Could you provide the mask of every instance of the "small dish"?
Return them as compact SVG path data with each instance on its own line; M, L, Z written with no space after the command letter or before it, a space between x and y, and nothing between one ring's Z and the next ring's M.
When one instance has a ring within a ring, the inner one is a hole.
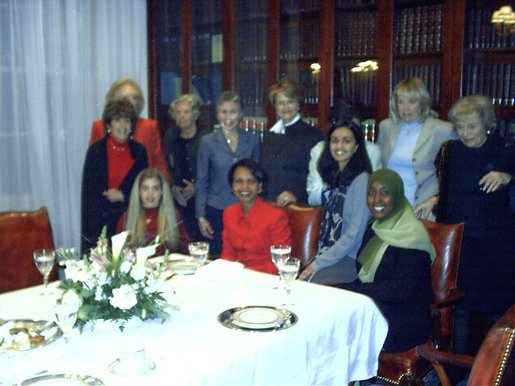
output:
M191 262L177 262L170 264L170 268L173 273L184 275L191 275L195 273L198 267L198 264Z
M109 371L114 374L124 376L140 376L145 374L155 369L156 367L155 363L149 359L144 359L143 361L136 363L133 361L122 361L119 357L116 360L109 364Z
M69 385L73 385L80 386L78 385L91 386L103 386L105 385L102 381L97 378L87 375L65 374L55 374L51 375L42 375L38 376L25 380L19 385L23 386L32 385L38 385L42 386L46 385L50 386Z
M3 320L0 326L0 351L6 350L9 351L24 351L47 345L54 341L62 335L62 332L54 321L23 319L14 319L12 320ZM18 334L26 335L18 337Z
M257 331L264 332L282 330L293 326L298 320L297 315L290 311L285 309L281 309L269 306L247 306L245 307L238 307L229 309L221 313L218 317L219 322L226 327L233 329L247 331Z

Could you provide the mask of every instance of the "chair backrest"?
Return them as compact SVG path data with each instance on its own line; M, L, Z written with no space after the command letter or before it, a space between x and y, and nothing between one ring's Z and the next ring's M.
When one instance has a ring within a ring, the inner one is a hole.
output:
M314 257L316 252L322 217L323 208L319 206L314 207L303 205L296 203L292 203L284 208L288 216L292 237L292 256L301 258L301 270L311 262Z
M436 256L431 268L431 280L436 303L443 304L450 301L453 294L453 291L457 289L457 279L463 234L464 224L444 224L425 220L421 220L429 234L431 241L436 252ZM445 346L450 344L454 319L453 307L447 307L440 310L440 329L439 343Z
M515 340L515 305L512 305L508 311L501 317L489 331L482 344L475 358L468 381L468 385L513 385L515 381L515 360L513 351L513 347Z
M54 244L52 231L47 209L43 207L38 210L32 211L14 211L0 212L0 293L43 283L42 275L36 268L33 257L33 251L39 249L54 249ZM55 280L57 277L57 269L54 267L49 280Z

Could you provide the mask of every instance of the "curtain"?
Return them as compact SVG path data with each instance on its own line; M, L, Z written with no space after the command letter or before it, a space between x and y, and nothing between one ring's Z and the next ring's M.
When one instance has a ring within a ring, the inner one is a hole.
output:
M56 247L79 247L80 233L80 210L82 170L92 122L101 116L106 93L113 82L121 77L130 77L137 81L143 90L147 90L147 53L146 0L0 0L0 211L15 210L33 210L45 205L49 211Z

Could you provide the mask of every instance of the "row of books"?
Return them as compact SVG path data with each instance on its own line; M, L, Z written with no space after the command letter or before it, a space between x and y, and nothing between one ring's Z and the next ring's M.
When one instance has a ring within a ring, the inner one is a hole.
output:
M376 0L336 0L334 5L338 8L347 8L365 6L371 6L376 5Z
M297 60L318 58L319 52L320 29L318 24L289 23L281 30L280 49L280 60Z
M354 13L341 13L336 21L337 25L335 29L335 54L337 58L353 56L371 56L375 55L376 23L376 12L356 12Z
M259 72L254 70L238 69L235 72L235 90L240 94L244 108L245 113L251 115L264 115L264 108L267 98L267 73L263 71Z
M236 49L235 53L236 57L236 62L245 63L265 62L267 59L267 43L268 41L266 20L262 20L264 21L247 23L245 22L237 22L235 35L236 41Z
M467 12L465 36L465 47L472 49L507 48L515 48L515 25L502 23L500 24L491 23L491 19L494 9L480 8L482 9L469 9Z
M343 65L340 69L340 77L342 96L344 100L356 103L361 103L367 105L371 105L375 103L376 89L376 71L358 72L352 72L351 69L355 65Z
M490 96L494 104L501 105L506 105L515 106L515 72L513 71L515 64L507 63L484 63L476 64L465 64L464 71L463 95L469 95L480 94Z
M266 1L259 1L239 0L235 0L235 13L237 18L245 19L251 17L263 18L268 17L268 10Z
M180 40L179 36L163 36L158 42L158 50L160 57L160 62L163 64L160 66L163 71L172 71L179 72L180 65L181 61L181 47Z
M394 29L394 54L400 54L431 53L442 51L442 24L443 4L432 5L408 8L403 8L395 10Z
M426 65L411 65L395 66L393 73L393 85L397 84L401 80L411 77L419 77L426 85L433 103L437 105L441 103L441 64L430 64Z
M221 23L222 7L222 1L193 0L192 9L193 25L200 23L200 24L211 23Z
M301 12L312 11L320 9L320 0L281 0L281 12L284 14L293 14Z
M221 63L223 59L222 54L223 49L222 44L222 34L201 33L203 34L196 34L192 35L192 61L194 64L203 65L214 63Z

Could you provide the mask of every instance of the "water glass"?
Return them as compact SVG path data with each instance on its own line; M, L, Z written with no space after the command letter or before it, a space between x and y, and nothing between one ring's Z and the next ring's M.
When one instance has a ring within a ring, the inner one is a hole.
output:
M286 257L289 257L291 253L291 246L286 244L281 244L277 245L272 245L270 248L271 257L272 261L278 270L279 270L279 264L280 260ZM279 285L281 281L281 276L279 274ZM272 289L277 289L280 287L275 287Z
M77 294L73 291L66 291L61 298L57 299L54 305L54 310L55 320L60 329L63 331L63 335L67 345L69 341L69 335L72 331L75 325L78 316L78 312L81 304L80 299Z
M44 291L39 295L44 295L49 294L48 289L48 284L50 273L51 273L55 263L55 252L52 250L47 250L44 249L40 250L33 251L33 255L36 267L43 276Z
M209 254L209 242L191 242L188 246L190 256L193 263L194 263L199 267L203 265L207 259Z
M298 275L300 267L300 259L293 257L285 257L279 260L279 274L283 283L284 288L286 292L287 297L289 298L291 291L291 285Z

